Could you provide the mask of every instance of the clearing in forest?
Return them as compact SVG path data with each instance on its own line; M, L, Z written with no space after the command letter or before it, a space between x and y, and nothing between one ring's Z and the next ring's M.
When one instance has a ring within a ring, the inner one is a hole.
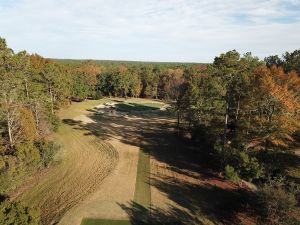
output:
M62 219L60 224L80 224L81 220L84 218L81 224L106 224L109 220L113 224L119 224L128 223L129 218L128 211L123 208L129 202L136 201L149 208L150 204L149 167L150 163L149 159L149 155L141 150L143 129L145 129L145 120L140 117L141 115L155 113L164 104L159 102L147 100L142 101L130 99L124 102L117 101L110 104L99 105L94 108L88 118L84 119L85 123L81 122L81 128L98 137L111 145L118 151L119 159L117 166L113 172L102 184L100 188L83 201L71 209ZM116 109L116 112L112 112L111 107L105 107L112 106Z
M135 193L136 181L137 174L140 174L138 163L139 159L140 137L139 133L142 128L135 123L140 119L136 116L131 116L131 107L138 109L139 113L146 110L156 111L164 104L158 102L150 101L138 104L139 100L128 101L124 103L118 99L105 99L100 101L91 101L79 103L74 103L71 107L60 112L60 117L63 123L55 138L62 146L62 150L57 155L57 165L53 168L43 177L35 181L19 198L23 200L32 206L39 207L41 211L43 224L51 224L59 222L61 224L80 224L82 219L86 217L92 217L114 219L129 219L128 215L126 211L122 209L121 205L133 201ZM114 102L121 113L120 115L116 115L108 111L103 113L101 109L101 105L105 105L109 102ZM128 143L124 142L123 138L125 133L127 134Z
M229 224L236 219L234 213L239 206L231 202L241 202L235 190L236 186L224 181L216 176L207 169L205 155L193 147L178 138L175 128L175 122L169 114L164 103L157 101L138 99L105 99L100 101L91 101L73 104L69 109L63 110L60 114L63 124L56 137L64 148L58 156L60 162L47 175L24 193L21 198L31 205L40 207L44 224L50 224L58 222L63 225L90 225L107 224L111 225L144 224Z

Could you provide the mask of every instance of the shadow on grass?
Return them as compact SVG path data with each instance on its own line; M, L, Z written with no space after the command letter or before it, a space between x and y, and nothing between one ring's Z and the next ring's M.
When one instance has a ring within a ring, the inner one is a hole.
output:
M119 204L120 207L128 214L129 218L130 221L132 225L158 225L163 224L170 225L175 224L186 224L180 221L186 216L188 219L189 215L188 214L183 212L182 210L178 210L177 208L173 208L169 210L165 210L160 208L151 208L151 210L135 202L132 201L127 204ZM188 224L202 224L200 223L193 223L190 220Z
M293 153L283 153L279 155L279 159L282 164L283 168L287 171L287 177L292 181L299 185L300 185L300 156Z
M300 184L300 156L295 154L293 151L281 152L273 152L271 151L267 152L264 151L257 154L258 159L264 163L265 167L270 169L270 173L276 175L286 175L286 176L289 180L294 182L298 184Z
M118 220L102 219L86 218L84 218L81 223L80 225L131 225L131 222L127 220Z
M219 218L211 219L209 223L204 217L192 215L188 210L181 208L175 207L170 205L167 209L156 207L152 207L149 209L135 202L132 201L126 204L119 204L120 207L128 214L131 224L136 225L171 225L175 224L182 225L198 225L222 223L223 224L239 224L239 222L233 218L229 218L227 214L227 220L223 219L219 221ZM213 210L224 212L228 207L232 207L232 200L235 200L236 194L232 193L224 193L223 191L219 192L221 190L214 190L203 186L203 193L197 193L200 194L205 194L205 192L208 192L208 196L204 197L203 195L203 200L202 204L207 205L207 201L215 201L216 206ZM227 195L228 199L227 205L223 205L218 203L222 202L223 195ZM204 209L196 209L199 211L193 213L197 214L197 213L207 216L200 211ZM217 194L218 200L215 197L211 200L212 194ZM188 204L196 203L193 201ZM211 213L212 209L207 210ZM218 211L218 215L221 213ZM228 196L228 194L233 196ZM197 202L198 203L202 202Z
M207 218L214 223L233 224L239 224L237 214L244 209L244 193L241 193L236 186L225 181L219 178L210 166L211 160L209 149L197 147L182 141L177 136L175 130L175 124L173 119L161 114L148 114L148 116L135 117L131 113L131 116L114 116L107 113L99 114L96 110L92 110L94 113L87 116L94 122L85 124L71 119L62 121L76 129L84 130L86 135L94 135L104 140L115 138L127 144L140 147L143 152L149 155L163 166L162 171L169 171L166 173L153 173L149 174L151 186L161 192L169 202L174 202L167 209L157 208L159 206L152 206L151 209L135 202L131 202L126 205L119 204L128 214L133 224L202 224L201 218Z
M115 105L115 106L118 111L126 112L137 111L144 111L155 110L159 109L159 106L154 105L150 105L134 103L119 103Z

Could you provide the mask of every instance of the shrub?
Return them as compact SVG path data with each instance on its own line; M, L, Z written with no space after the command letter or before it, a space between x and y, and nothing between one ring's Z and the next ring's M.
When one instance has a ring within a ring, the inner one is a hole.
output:
M102 92L99 90L97 90L94 95L94 99L98 100L102 98L103 98Z
M286 176L286 172L283 161L284 162L286 162L286 160L281 160L282 153L275 151L262 151L257 154L257 157L261 164L265 165L264 166L265 173L270 177Z
M0 203L0 224L3 225L36 225L40 224L40 222L39 213L35 210L26 206L19 202L14 202L12 203L6 200Z
M32 144L27 144L23 143L25 144L20 144L16 146L15 150L14 155L6 155L0 157L0 192L7 193L12 190L18 187L23 181L26 177L30 175L40 167L41 160L38 149Z
M258 161L255 157L249 156L247 153L243 152L239 152L237 155L239 164L238 165L238 169L240 172L240 176L245 179L249 181L252 181L253 179L257 179L263 176L263 169L260 165Z
M37 170L40 167L41 159L38 149L31 143L23 143L15 146L15 149L12 155L5 155L0 157L0 192L7 193L12 190L18 187L24 180L27 177Z
M275 186L270 184L266 184L258 190L257 197L257 208L259 209L261 220L266 224L285 224L291 219L290 214L295 208L297 203L294 194L285 190L282 186Z
M36 142L36 146L39 150L39 151L43 165L45 166L43 167L47 167L53 160L55 153L59 150L60 146L51 141L47 141L43 140L43 141Z
M238 174L232 166L228 165L226 165L225 170L225 178L231 181L237 183L235 182L239 182L240 178Z
M6 193L12 189L13 189L21 183L22 179L26 173L25 172L23 168L23 165L19 163L17 157L8 155L10 156L4 156L0 158L2 166L1 168L0 179L0 192L2 193Z
M243 151L239 151L234 149L226 155L226 160L230 166L232 166L241 178L251 182L254 179L258 179L262 177L263 177L264 173L263 167L259 164L259 162L254 156L250 156L250 155Z
M50 121L52 125L53 131L56 132L59 128L61 124L61 121L57 115L51 114L50 117Z
M40 156L39 151L32 143L24 143L16 146L15 153L15 154L19 160L27 166L31 168L33 168L37 167L38 164L40 164L41 160Z
M0 155L0 173L5 169L6 165L5 160L4 162L4 157Z
M22 134L24 140L28 142L33 142L37 137L37 133L35 121L32 111L25 107L22 107L20 110L21 115L20 118L20 130Z

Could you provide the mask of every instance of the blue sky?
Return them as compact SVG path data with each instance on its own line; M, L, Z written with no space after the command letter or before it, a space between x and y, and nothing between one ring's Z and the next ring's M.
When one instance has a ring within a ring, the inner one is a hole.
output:
M62 58L131 60L154 61L209 62L213 61L214 57L229 50L235 49L242 53L251 51L255 55L262 58L266 56L300 49L300 0L176 0L71 0L0 0L0 36L5 38L9 46L16 51L25 49L31 53L37 53L45 57Z

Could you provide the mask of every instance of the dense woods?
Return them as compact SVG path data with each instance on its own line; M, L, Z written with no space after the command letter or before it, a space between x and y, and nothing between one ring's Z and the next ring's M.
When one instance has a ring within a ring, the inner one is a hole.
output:
M116 97L138 97L160 99L170 102L172 106L172 112L176 117L178 134L185 131L190 132L192 141L199 145L200 149L211 153L218 171L234 182L245 180L261 186L258 196L261 209L265 209L263 218L274 224L287 220L289 211L297 204L296 199L299 188L286 176L284 164L280 159L299 139L300 117L300 49L282 56L267 56L264 61L247 53L242 56L235 50L217 56L212 64L149 63L122 62L118 63L98 63L94 61L71 62L47 59L35 54L30 55L24 51L15 54L6 44L5 39L0 39L0 124L0 194L4 197L1 200L0 223L5 225L9 218L8 211L21 209L13 216L23 218L27 214L26 221L18 224L39 224L35 211L27 210L18 203L10 203L5 197L36 171L52 166L54 153L60 148L53 140L53 134L58 128L60 123L57 113L60 108L66 107L74 101L83 101L87 99L98 99L103 96ZM286 205L283 206L273 198L279 193Z

